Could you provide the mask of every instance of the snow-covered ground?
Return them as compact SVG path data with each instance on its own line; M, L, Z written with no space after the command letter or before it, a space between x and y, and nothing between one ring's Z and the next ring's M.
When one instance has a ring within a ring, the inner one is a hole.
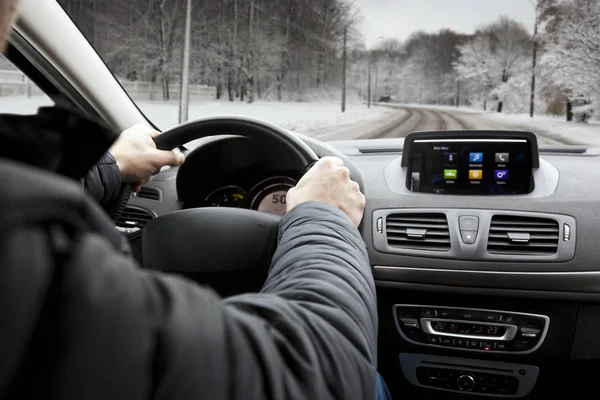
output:
M486 116L501 123L506 123L522 127L545 134L567 143L591 145L600 147L600 121L591 121L587 123L566 122L564 115L556 117L543 115L531 117L527 114L509 114L487 113Z
M468 122L473 122L474 127L477 128L479 118L484 118L495 122L509 129L526 129L536 133L539 133L563 143L589 145L600 147L600 121L594 120L587 123L567 122L564 116L534 115L534 118L530 118L529 114L518 114L500 113L465 107L442 106L413 104L392 104L392 106L404 106L412 108L425 108L446 111L453 111L464 115L461 118ZM471 114L477 117L471 120L464 114Z
M365 104L355 102L347 104L345 113L341 113L341 106L339 102L320 101L316 102L272 102L258 101L252 104L238 102L216 101L198 102L190 104L189 115L190 120L213 116L228 115L244 116L259 119L291 130L309 134L338 127L346 126L361 122L378 119L394 111L388 108L376 107L367 108ZM141 110L159 127L164 130L178 125L178 103L148 102L137 102Z
M239 102L217 101L190 103L189 116L190 120L213 116L226 115L236 115L249 117L262 120L291 130L313 135L318 132L329 131L359 123L379 119L395 110L382 107L368 107L358 102L351 102L347 104L345 113L341 113L341 106L339 102L320 101L316 102L274 102L258 101L252 104ZM156 102L140 101L136 103L147 117L163 130L176 126L179 119L179 108L177 102ZM40 96L35 96L30 98L18 97L0 97L0 113L32 114L36 112L38 107L52 105L51 99Z
M15 96L13 97L0 97L0 113L13 114L19 114L23 115L28 114L36 114L38 107L50 106L54 104L48 97L42 96L34 96L30 98Z
M354 102L348 103L346 113L341 112L339 103L326 101L301 103L291 102L256 102L252 104L237 102L227 102L207 101L190 104L189 118L194 119L219 115L241 115L266 121L286 128L318 137L325 133L330 133L357 124L384 119L385 116L398 111L388 107L368 107L364 104ZM510 128L519 129L527 129L557 139L562 142L600 146L600 121L592 121L586 124L565 121L563 117L557 117L538 115L532 119L526 114L501 114L464 107L440 107L415 104L404 104L400 106L429 108L462 113L461 118L467 121L471 118L484 118ZM178 104L161 102L137 102L143 112L163 130L178 125ZM36 112L38 107L53 105L47 97L35 96L30 98L16 97L0 97L0 113L32 114ZM467 117L470 113L474 117Z

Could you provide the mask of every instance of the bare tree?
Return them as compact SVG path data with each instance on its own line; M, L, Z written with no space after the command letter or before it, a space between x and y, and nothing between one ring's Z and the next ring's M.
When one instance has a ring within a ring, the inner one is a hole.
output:
M513 77L527 69L526 64L530 56L530 47L531 39L526 29L519 23L506 17L502 17L495 22L482 28L471 41L459 47L460 57L455 66L457 72L461 78L473 81L474 85L486 92L486 96L493 93L498 99L497 111L502 113L505 98L509 89L508 82Z

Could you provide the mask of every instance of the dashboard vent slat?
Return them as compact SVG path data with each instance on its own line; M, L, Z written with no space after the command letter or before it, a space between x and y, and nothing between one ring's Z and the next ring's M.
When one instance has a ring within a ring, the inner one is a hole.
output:
M127 206L124 210L121 215L117 221L117 227L122 228L142 228L146 223L155 218L155 215L151 211L136 207Z
M161 194L159 190L155 188L151 187L147 187L143 186L140 191L140 192L135 194L136 197L155 201L161 201Z
M559 223L552 219L539 218L519 216L495 215L492 219L488 239L487 251L492 254L517 255L551 255L557 253L560 239L560 230Z
M441 251L449 251L451 247L449 228L447 218L445 214L437 213L406 213L408 214L395 213L386 217L386 232L388 245L392 247L418 250Z

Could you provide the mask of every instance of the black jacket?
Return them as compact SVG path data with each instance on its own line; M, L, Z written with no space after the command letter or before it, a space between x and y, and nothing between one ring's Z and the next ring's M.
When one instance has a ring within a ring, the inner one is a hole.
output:
M20 161L35 166L51 170L72 178L82 178L84 186L90 195L99 203L106 204L116 199L121 187L120 172L113 156L107 151L102 151L117 137L113 132L103 127L101 123L80 115L76 111L55 107L40 108L39 114L27 116L6 114L0 114L0 156Z
M364 242L348 218L335 207L315 202L299 205L281 220L279 244L263 292L221 299L211 290L181 278L139 269L129 254L127 245L108 217L78 183L29 165L0 157L0 321L0 398L122 399L372 399L375 392L377 322L375 289ZM109 147L98 148L98 158ZM6 127L0 125L1 136Z
M119 193L121 185L120 172L115 159L110 152L106 151L101 158L88 172L84 178L84 186L90 196L101 204L107 204L115 200Z

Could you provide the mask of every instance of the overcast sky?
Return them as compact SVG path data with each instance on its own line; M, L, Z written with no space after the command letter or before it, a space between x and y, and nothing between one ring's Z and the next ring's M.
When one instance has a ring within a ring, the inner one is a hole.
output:
M534 19L534 10L529 0L354 0L362 15L361 31L368 47L374 45L379 37L405 39L413 32L420 30L431 32L437 31L441 28L449 28L462 33L473 33L480 25L490 22L502 15L506 15L525 24L531 32Z

